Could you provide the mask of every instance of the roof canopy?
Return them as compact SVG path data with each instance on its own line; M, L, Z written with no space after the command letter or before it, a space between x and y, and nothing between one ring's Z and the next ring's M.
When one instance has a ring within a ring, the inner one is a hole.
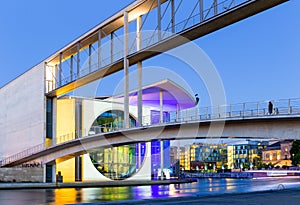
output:
M160 105L160 92L162 92L163 106L163 111L176 111L178 107L178 109L185 109L190 108L195 106L195 98L183 88L169 79L165 79L165 80L146 86L142 88L142 98L143 106L147 106L157 108L159 109ZM137 106L138 94L138 90L134 90L129 93L129 104L132 106ZM124 101L124 95L112 97L106 100L111 100L116 102L123 103Z

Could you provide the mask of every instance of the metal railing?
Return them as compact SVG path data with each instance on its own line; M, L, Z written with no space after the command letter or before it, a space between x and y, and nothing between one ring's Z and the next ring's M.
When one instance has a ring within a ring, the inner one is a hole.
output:
M183 31L200 23L204 23L208 21L212 18L221 14L229 10L239 6L249 1L250 0L222 0L224 1L219 1L216 5L213 3L206 8L204 8L203 13L198 12L194 14L193 13L187 18L172 26L168 25L167 28L162 29L162 31L158 31L156 27L152 34L146 36L142 35L141 45L141 49L146 49L167 38ZM85 66L80 68L80 73L75 73L70 76L61 79L61 82L57 81L55 90L56 89L87 75L97 70L99 70L109 65L119 61L124 57L124 51L122 47L115 50L112 56L111 55L107 55L101 59L101 62L98 64L97 60L92 60L92 67ZM132 54L138 51L136 47L137 41L135 36L131 36L135 38L133 38L132 42L129 42L130 46L128 48L128 54ZM103 50L109 45L103 45L100 50ZM81 59L84 62L89 60L87 59ZM100 63L100 68L97 67ZM161 38L157 37L161 35Z
M5 166L5 165L16 161L32 155L37 153L45 149L45 144L43 143L36 145L27 149L23 151L10 156L0 161L0 167Z
M178 123L200 122L218 120L241 120L253 118L277 118L291 116L300 116L300 98L296 98L292 99L285 99L255 102L251 102L223 105L203 107L196 107L182 110L177 113L175 112L170 112L167 117L163 119L163 123L158 120L151 122L151 116L143 116L143 124L137 126L131 122L129 129L147 126L161 126ZM39 152L53 146L57 145L91 135L114 132L124 130L123 121L120 121L116 123L109 123L98 126L93 126L88 130L81 130L79 135L76 133L71 133L60 136L54 139L51 144L44 143L34 146L23 151L8 157L0 161L0 167ZM269 102L272 102L273 108L271 112L269 112Z

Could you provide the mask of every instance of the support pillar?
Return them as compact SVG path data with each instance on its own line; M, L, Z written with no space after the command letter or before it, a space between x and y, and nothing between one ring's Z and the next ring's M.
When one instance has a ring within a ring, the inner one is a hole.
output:
M56 89L56 88L60 87L59 82L60 81L59 78L59 68L57 64L56 63L55 67L54 71L55 69L55 75L54 73L55 77L55 84L54 88Z
M142 100L142 61L140 61L137 63L138 73L138 126L143 126L143 122L142 115L143 117ZM140 15L137 19L137 51L140 51L141 49L141 34L142 18Z
M199 4L200 14L200 23L204 21L204 7L203 0L199 0Z
M172 29L172 33L175 33L175 0L171 0L171 16L172 14L171 21Z
M112 32L111 35L111 53L110 51L111 63L115 62L114 61L114 32Z
M141 143L138 143L138 169L142 168L141 167Z
M92 45L89 45L89 62L88 60L89 64L89 73L91 73L92 69Z
M82 156L76 156L75 159L75 181L82 181Z
M76 75L77 73L77 80L80 76L80 48L81 46L79 41L77 44L77 70Z
M161 39L161 28L162 30L161 25L161 0L157 0L157 13L158 23L157 21L158 25L157 27L158 29L158 41L162 40Z
M160 162L161 176L161 180L164 180L164 171L163 173L164 165L164 142L162 139L160 142Z
M159 94L160 98L160 123L163 123L163 90L160 90L160 96Z
M128 29L129 31L128 24L128 15L127 11L124 11L124 63L123 61L124 65L124 128L129 128L129 75L129 62L127 58L128 54Z
M101 29L99 29L98 34L98 69L102 68L101 67L101 33L102 33Z
M217 0L214 0L214 15L217 15L218 13L218 4Z
M80 99L76 99L75 102L75 134L76 132L75 138L81 138L83 134L82 125L82 100Z
M64 54L60 53L59 64L59 86L62 86L62 61L63 55Z
M82 131L82 100L80 99L76 99L75 102L75 134L76 132L75 138L81 138L83 134ZM76 156L75 159L75 181L82 181L82 156Z
M70 81L73 81L73 68L74 64L73 66L74 62L74 56L72 55L70 59Z

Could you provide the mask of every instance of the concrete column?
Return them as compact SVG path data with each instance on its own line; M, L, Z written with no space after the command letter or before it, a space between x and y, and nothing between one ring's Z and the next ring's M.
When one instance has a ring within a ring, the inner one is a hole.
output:
M52 137L53 135L52 141L52 145L56 144L57 140L56 132L57 124L57 98L53 98L52 101Z
M160 98L160 123L163 123L163 90L160 90L160 96L159 94Z
M100 69L101 67L101 33L102 33L101 29L99 29L98 34L98 68L96 69Z
M138 125L141 126L143 125L143 117L142 98L142 63L140 60L137 64L138 70ZM142 46L141 43L141 32L142 18L140 15L137 19L137 51L140 51Z
M161 28L162 30L161 25L161 1L159 0L157 0L157 13L158 23L157 21L158 27L157 26L158 30L158 41L162 40L161 39Z
M141 143L138 143L138 169L142 168L141 167Z
M76 156L75 159L75 181L82 181L82 156Z
M62 61L63 55L64 54L60 53L59 64L59 86L62 86Z
M172 14L171 18L172 32L173 33L175 33L175 0L171 0L171 16Z
M83 134L82 125L82 100L80 99L76 99L75 102L75 134L76 132L75 138L81 138Z
M46 164L44 164L43 169L43 183L44 183L48 182L46 180L47 171L47 167Z
M163 172L164 166L164 142L162 139L160 142L160 161L161 175L161 180L165 179L164 178L163 176L164 176Z
M199 4L200 14L200 22L203 22L204 18L204 7L203 0L199 0Z
M128 29L129 31L128 24L128 15L127 11L124 11L124 128L129 128L129 75L129 62L127 58L128 54Z
M52 165L52 182L56 182L56 170L57 172L56 167L56 163Z
M80 99L76 99L75 102L75 134L76 132L75 138L81 138L83 134L82 131L82 100ZM75 159L75 181L82 181L82 157L80 156L76 156Z
M73 68L74 64L73 66L74 62L74 56L72 55L70 59L70 81L73 81Z
M77 80L80 76L80 48L81 46L79 41L77 44L77 74L76 72L77 76Z

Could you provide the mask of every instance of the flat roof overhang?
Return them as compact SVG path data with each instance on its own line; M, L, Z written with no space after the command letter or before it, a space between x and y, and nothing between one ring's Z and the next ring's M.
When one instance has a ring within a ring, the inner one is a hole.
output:
M142 100L143 106L147 106L157 108L159 109L160 105L160 91L163 95L163 111L174 111L178 110L191 108L195 106L195 98L185 89L179 85L169 79L165 79L156 83L142 87ZM138 102L138 90L134 90L129 93L129 104L132 106L137 106ZM119 95L106 99L106 100L120 103L124 103L124 95Z

